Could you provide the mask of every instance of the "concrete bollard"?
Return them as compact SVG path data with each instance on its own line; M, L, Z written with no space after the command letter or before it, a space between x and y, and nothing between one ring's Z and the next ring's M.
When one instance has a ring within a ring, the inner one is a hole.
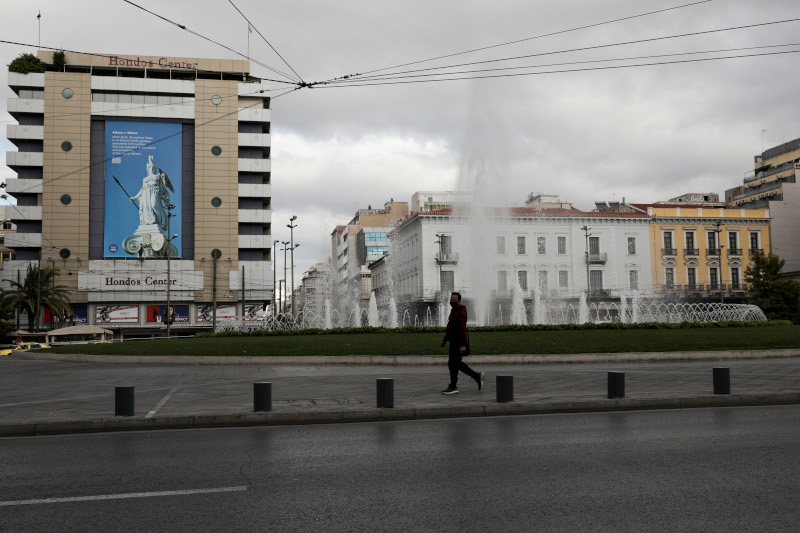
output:
M391 378L377 378L376 385L377 383L377 408L394 408L394 380Z
M134 386L117 386L115 389L115 416L134 416Z
M272 399L271 382L256 382L253 389L254 395L254 411L272 411Z
M608 399L621 398L625 397L625 372L608 372Z
M514 401L514 396L513 375L496 375L496 395L497 403L506 403Z
M730 394L730 369L717 367L718 368L713 368L713 390L714 394Z

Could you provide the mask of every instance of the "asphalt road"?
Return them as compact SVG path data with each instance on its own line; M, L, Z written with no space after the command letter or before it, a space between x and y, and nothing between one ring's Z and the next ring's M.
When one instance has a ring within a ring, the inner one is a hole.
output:
M674 532L683 531L766 532L800 530L800 406L783 406L506 417L306 426L195 430L2 439L0 446L0 531L589 531Z

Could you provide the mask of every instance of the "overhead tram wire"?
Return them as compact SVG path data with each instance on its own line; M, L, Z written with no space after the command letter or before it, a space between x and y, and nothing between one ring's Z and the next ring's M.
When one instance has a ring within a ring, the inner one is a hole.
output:
M245 54L239 52L202 34L190 29L185 26L147 9L129 0L122 0L122 1L142 10L161 19L170 24L221 47L234 53L239 56L249 60L275 73L283 76L297 83L302 81L287 73L281 71L259 61L251 59Z
M322 84L341 79L350 79L364 76L378 72L400 68L476 52L543 38L559 35L615 23L669 11L676 10L710 2L715 0L701 0L696 2L649 12L572 28L502 43L482 47L435 57L396 65L391 67L387 67L327 80L320 82Z
M232 0L228 0L229 2L236 10L247 22L249 26L253 28L264 41L273 51L295 75L299 79L301 83L305 83L303 79L289 63L261 33L258 29L244 14L233 2Z
M585 64L602 63L671 57L741 51L795 46L800 47L800 42L783 44L711 50L705 51L683 52L663 54L625 57L567 62L505 67L425 74L396 76L390 74L386 74L371 78L363 81L382 81L402 79L429 78L461 74L469 74L527 69L531 69ZM357 85L360 80L354 80ZM335 86L339 84L331 84Z
M744 58L799 53L800 50L790 50L792 51L771 52L710 58L692 59L672 61L610 66L578 69L569 69L539 72L517 73L501 74L482 76L469 76L449 78L381 82L381 81L346 84L340 84L320 85L317 89L334 89L338 88L405 84L438 82L515 77L567 73L620 69L650 66L704 62L728 59Z
M486 60L436 67L391 73L375 76L374 79L381 79L381 76L386 76L446 69L507 61L567 53L630 45L703 35L728 31L732 31L800 21L800 18L782 20L739 26L665 36L598 45L531 54ZM338 80L330 82L320 82L320 85L327 85L356 82L360 80L351 77L346 80ZM372 78L360 78L367 81Z

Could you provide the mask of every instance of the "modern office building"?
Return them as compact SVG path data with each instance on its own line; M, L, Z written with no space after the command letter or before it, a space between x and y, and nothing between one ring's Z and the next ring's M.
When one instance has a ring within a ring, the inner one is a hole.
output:
M754 169L746 174L741 185L726 191L725 197L729 207L751 209L768 208L772 219L771 236L771 250L786 261L783 272L800 271L800 234L797 230L797 222L800 218L800 187L797 183L798 170L800 169L800 137L793 140L768 149L754 156Z
M17 231L6 236L5 245L16 253L15 260L5 262L0 283L22 275L31 261L60 268L58 283L70 287L74 321L101 324L128 335L127 327L139 331L160 327L168 297L176 316L174 327L206 327L215 319L238 316L256 317L273 296L271 233L270 89L263 81L249 75L249 61L126 55L66 53L66 66L60 71L53 70L53 53L41 52L39 58L49 66L45 73L8 73L8 84L17 96L8 100L8 111L19 124L7 126L7 137L19 150L7 154L6 163L18 176L7 183L6 191L17 203L6 210Z

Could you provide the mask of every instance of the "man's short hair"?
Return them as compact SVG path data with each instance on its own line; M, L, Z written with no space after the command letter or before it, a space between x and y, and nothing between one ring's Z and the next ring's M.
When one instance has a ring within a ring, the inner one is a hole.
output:
M462 298L460 292L452 292L451 295L453 295L457 296L458 301L460 302Z

